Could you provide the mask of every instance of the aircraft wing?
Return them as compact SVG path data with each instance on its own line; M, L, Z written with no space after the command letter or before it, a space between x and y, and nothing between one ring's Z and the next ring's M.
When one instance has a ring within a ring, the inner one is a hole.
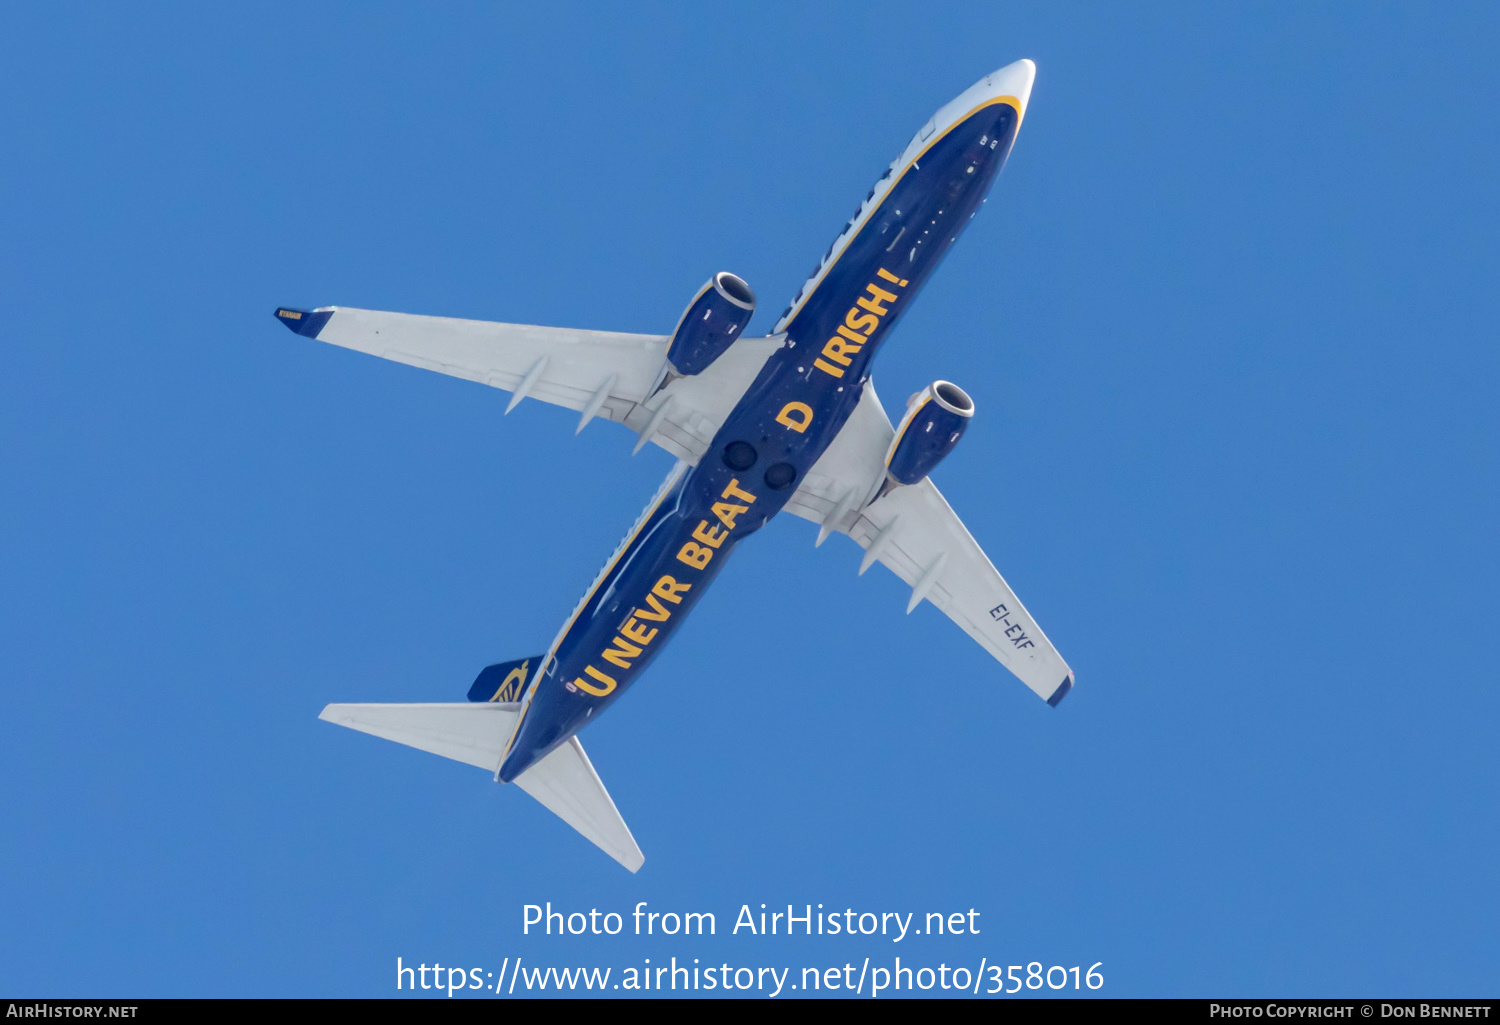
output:
M859 573L878 560L913 588L908 613L924 599L935 605L1048 704L1056 705L1074 684L1071 670L929 478L911 486L898 487L866 506L865 501L878 490L884 478L884 459L895 432L868 380L861 400L842 431L809 472L785 509L821 525L819 545L832 531L847 534L866 550Z
M275 315L296 334L512 392L508 413L524 398L533 398L581 412L578 431L596 416L625 424L641 436L636 451L649 440L679 458L695 464L771 353L783 345L783 336L739 339L702 374L678 379L659 391L653 391L664 369L668 336L544 327L334 307L311 310L278 308Z

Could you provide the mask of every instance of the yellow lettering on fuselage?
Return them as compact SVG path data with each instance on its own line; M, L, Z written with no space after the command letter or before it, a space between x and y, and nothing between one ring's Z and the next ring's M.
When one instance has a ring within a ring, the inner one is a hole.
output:
M726 528L732 530L736 525L736 517L740 514L748 511L749 506L725 502L715 502L710 510Z
M748 504L752 504L757 500L755 495L740 488L738 479L731 479L722 492L720 497L729 498L736 498Z
M620 628L620 635L642 646L648 645L658 632L658 628L645 628L639 624L633 614Z
M863 337L868 337L879 326L880 318L874 314L868 313L861 314L857 308L851 308L846 315L844 324L840 326L841 333L854 332Z
M627 641L622 636L615 636L612 642L613 646L603 651L603 658L621 668L630 669L633 659L641 654L642 648Z
M681 593L690 589L692 585L680 583L673 577L669 575L663 575L652 588L652 594L675 604L681 604Z
M813 366L835 378L841 378L869 338L878 328L890 311L888 304L894 303L900 295L872 282L865 286L865 294L858 297L846 313L842 323L836 326L835 333L823 345L820 353L813 361ZM880 267L876 275L898 287L905 287L909 282Z
M601 659L623 669L630 669L646 648L658 635L660 628L644 626L641 621L663 623L670 619L673 605L681 605L684 594L694 586L691 581L681 581L671 574L661 575L643 597L644 607L633 608L601 654ZM740 487L738 479L733 479L723 488L720 498L737 499L746 504L714 503L713 513L725 525L721 528L704 518L692 530L693 541L685 542L677 556L677 560L696 570L703 570L728 537L735 524L735 517L747 511L756 500L756 496ZM585 666L585 673L590 679L576 677L568 687L599 697L607 696L617 688L616 680L589 664Z
M606 696L616 688L616 681L611 677L601 672L590 664L585 667L586 674L599 682L597 686L586 681L581 677L575 678L574 685L580 689L599 697Z
M701 542L711 548L717 549L728 536L728 530L713 526L707 520L703 520L695 527L692 535L694 539Z
M778 423L798 433L803 433L812 422L814 415L812 409L808 404L798 401L794 401L786 404L775 418Z
M895 295L884 290L873 284L869 284L866 289L874 296L875 302L861 295L856 301L856 306L864 309L877 316L883 317L889 313L888 309L880 305L880 301L894 301Z
M850 343L836 336L829 339L825 344L822 350L822 355L846 367L852 364L851 356L858 353L863 345Z
M677 556L678 560L692 568L700 570L704 569L712 557L713 549L700 545L695 542L691 541L684 543Z
M640 618L656 622L665 622L670 616L670 611L665 608L654 594L648 593L644 599L651 610L651 614L637 608L636 615Z

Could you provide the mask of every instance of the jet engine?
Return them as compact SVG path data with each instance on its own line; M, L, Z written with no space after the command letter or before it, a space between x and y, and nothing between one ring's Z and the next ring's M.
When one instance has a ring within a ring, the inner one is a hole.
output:
M707 369L733 342L751 319L756 305L755 295L746 282L732 273L719 272L699 291L682 316L673 334L667 350L668 371L674 377L697 375Z
M974 404L970 396L954 383L938 380L909 399L907 412L898 426L886 459L887 490L893 486L916 484L926 477L957 444L974 413Z

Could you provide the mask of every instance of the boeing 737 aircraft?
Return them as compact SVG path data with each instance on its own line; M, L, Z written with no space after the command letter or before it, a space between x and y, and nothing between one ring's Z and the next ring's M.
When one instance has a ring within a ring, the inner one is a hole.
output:
M632 685L683 623L737 546L783 509L819 525L818 545L834 532L846 534L864 549L861 574L878 560L911 586L908 613L924 599L934 604L1049 705L1056 705L1074 684L1072 672L928 477L961 437L975 409L968 393L943 380L914 395L893 427L869 380L874 354L977 210L1005 163L1025 114L1036 67L1024 59L987 76L936 112L879 178L766 337L740 337L757 304L749 285L731 273L718 273L694 295L670 335L658 336L484 322L337 307L276 309L275 316L296 334L511 391L507 413L527 397L579 411L578 432L598 416L619 422L636 432L635 451L655 443L679 460L544 653L484 668L460 704L329 704L320 718L489 770L499 783L515 783L633 872L644 857L576 737Z

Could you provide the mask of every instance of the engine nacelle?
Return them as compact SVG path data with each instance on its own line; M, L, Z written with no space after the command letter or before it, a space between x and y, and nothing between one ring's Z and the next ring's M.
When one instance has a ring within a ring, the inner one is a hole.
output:
M720 271L701 289L682 316L672 336L667 353L669 372L675 376L691 376L703 372L726 350L750 321L756 306L755 295L745 281L733 274Z
M958 442L974 413L974 404L970 396L955 384L939 380L912 397L886 456L887 486L916 484L929 475Z

